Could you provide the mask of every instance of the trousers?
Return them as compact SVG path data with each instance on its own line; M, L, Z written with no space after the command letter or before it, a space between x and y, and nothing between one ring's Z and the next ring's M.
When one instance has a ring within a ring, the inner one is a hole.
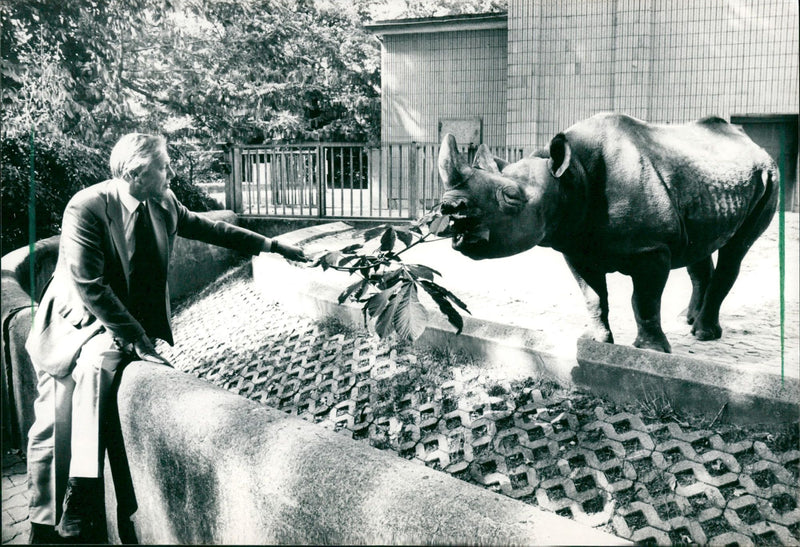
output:
M104 330L88 340L81 349L71 374L58 378L37 369L38 385L38 396L34 404L34 422L29 432L28 455L28 485L30 497L30 522L53 526L60 520L63 499L69 477L98 478L102 476L105 449L102 437L102 422L112 383L118 368L132 359L130 354L123 351L108 332Z

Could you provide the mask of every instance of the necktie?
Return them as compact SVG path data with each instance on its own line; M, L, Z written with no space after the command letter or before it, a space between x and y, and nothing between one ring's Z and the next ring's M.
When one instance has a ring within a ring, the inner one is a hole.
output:
M130 267L128 309L135 318L141 323L149 337L157 337L171 341L170 331L166 314L165 300L166 282L166 276L163 270L150 215L146 202L142 202L137 209L137 216L134 227L134 239L135 249L130 262Z

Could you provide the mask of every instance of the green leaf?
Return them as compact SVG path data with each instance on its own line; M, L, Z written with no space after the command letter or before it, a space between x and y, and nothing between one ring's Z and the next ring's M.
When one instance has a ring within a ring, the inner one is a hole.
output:
M393 291L391 295L388 297L386 305L381 309L380 313L376 313L370 314L374 317L376 317L375 326L375 330L379 337L384 338L390 335L394 328L394 315L398 300L397 297L397 291L393 289L389 289Z
M456 309L452 305L441 290L441 287L432 282L428 282L423 280L421 284L426 291L438 305L440 311L446 316L448 320L456 329L458 334L460 334L463 328L463 319Z
M321 264L323 271L327 270L330 266L336 266L341 258L341 253L338 251L331 251L324 255L321 259Z
M341 304L351 296L355 293L361 292L365 289L369 282L365 279L362 279L352 284L343 291L338 297L338 303ZM358 296L355 297L357 300Z
M374 286L365 278L363 285L358 288L352 296L354 300L360 301L365 292L371 287Z
M415 282L407 282L402 286L395 299L396 303L394 307L393 322L394 329L401 339L416 340L424 331L426 326L427 314L424 308L419 301Z
M383 312L388 304L390 299L396 291L398 287L392 287L375 294L367 300L364 306L364 310L368 316L374 318Z
M449 215L443 215L435 219L429 224L429 228L430 232L437 236L442 235L449 229L450 217Z
M363 232L363 236L365 241L372 239L383 233L387 226L386 224L368 229Z
M417 278L426 279L433 282L434 275L442 276L439 272L427 266L422 265L418 264L407 264L406 266L409 271Z
M404 274L405 274L404 270L398 268L387 273L382 276L381 282L382 286L386 287L390 287L394 285L405 277Z
M381 238L380 251L387 252L392 251L395 245L397 238L396 233L393 227L389 226L385 231Z
M407 247L412 243L414 237L411 232L408 228L400 227L395 227L396 237Z
M427 285L431 285L432 289L438 292L443 296L451 300L462 309L468 313L470 313L465 303L447 289L440 285L434 282L430 281L420 281L427 290Z
M355 261L359 259L359 256L355 255L350 255L341 258L336 266L343 267L350 263Z
M357 243L358 244L353 244L346 247L340 250L341 253L347 254L351 254L360 249L363 248L363 244Z

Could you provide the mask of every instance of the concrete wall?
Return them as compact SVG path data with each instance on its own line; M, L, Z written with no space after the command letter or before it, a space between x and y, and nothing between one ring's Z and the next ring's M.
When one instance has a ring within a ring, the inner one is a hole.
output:
M32 320L32 313L44 287L54 270L58 253L59 236L54 236L37 242L34 251L34 286L31 290L29 251L27 247L16 250L2 257L2 380L3 440L5 446L23 448L27 446L27 432L33 420L33 402L36 397L36 376L24 346ZM169 281L171 301L175 302L197 291L211 282L232 265L243 260L243 256L234 251L178 237L173 251ZM213 211L203 214L213 219L237 224L237 217L232 211Z
M179 237L176 240L170 263L170 271L168 280L171 300L175 302L198 291L216 279L234 264L247 257L233 250ZM234 212L225 210L207 212L202 214L213 220L222 221L237 225L240 224L237 216Z
M274 409L266 407L166 367L135 361L123 372L117 395L121 438L127 462L119 462L119 452L110 449L106 475L106 501L111 542L132 541L144 544L515 544L538 545L569 544L620 544L621 540L610 535L383 452Z

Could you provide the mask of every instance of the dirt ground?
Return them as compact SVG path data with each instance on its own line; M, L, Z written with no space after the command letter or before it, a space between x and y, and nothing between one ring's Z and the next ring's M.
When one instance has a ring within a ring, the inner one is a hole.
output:
M546 248L537 248L508 258L474 261L451 249L449 239L419 245L403 255L404 262L426 264L442 273L440 282L466 302L474 317L529 329L534 333L540 350L557 355L574 355L576 340L587 327L587 316L582 296L560 253ZM717 341L699 342L691 335L685 314L691 292L690 280L684 268L671 271L662 301L662 325L675 353L749 367L765 368L776 374L781 374L781 307L779 253L780 216L776 215L768 230L759 238L743 261L739 278L722 306L720 321L724 335ZM800 377L800 308L798 265L800 251L798 213L785 213L785 236L784 323L783 373L790 377ZM631 304L632 285L629 277L615 273L608 276L611 327L617 344L631 344L637 335ZM352 243L352 232L314 240L305 247L308 253L337 249ZM319 274L329 283L336 283L333 277L340 274L331 271ZM346 274L341 274L342 289L351 283Z

